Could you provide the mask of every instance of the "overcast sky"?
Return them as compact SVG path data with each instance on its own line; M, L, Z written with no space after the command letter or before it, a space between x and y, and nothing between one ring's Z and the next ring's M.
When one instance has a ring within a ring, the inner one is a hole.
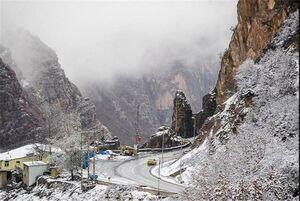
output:
M36 35L57 53L61 64L69 78L77 83L84 79L110 79L118 73L136 74L155 67L162 68L170 62L177 59L193 64L204 57L211 55L217 55L228 46L231 34L230 27L236 25L236 1L225 0L187 1L60 1L1 1L1 27L10 26L18 26L23 27Z

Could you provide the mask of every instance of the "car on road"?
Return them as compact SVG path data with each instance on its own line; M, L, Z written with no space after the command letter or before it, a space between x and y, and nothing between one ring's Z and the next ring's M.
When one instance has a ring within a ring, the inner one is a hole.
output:
M148 159L147 164L149 166L156 165L157 164L156 159Z

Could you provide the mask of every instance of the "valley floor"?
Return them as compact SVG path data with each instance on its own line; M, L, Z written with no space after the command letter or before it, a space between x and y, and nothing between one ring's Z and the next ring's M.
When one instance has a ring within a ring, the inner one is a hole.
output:
M175 182L171 182L164 177L158 180L158 175L153 174L153 170L158 168L159 163L155 166L148 166L147 163L148 159L155 159L160 162L161 158L161 153L141 153L137 158L125 156L115 156L114 158L110 159L102 155L96 155L95 162L95 173L98 177L98 183L92 189L85 191L81 191L80 181L71 181L68 173L64 174L61 178L55 179L51 179L46 176L41 177L38 181L37 185L30 188L22 187L20 183L13 187L7 186L9 187L0 191L0 199L5 200L80 200L84 198L88 200L95 200L104 199L117 200L118 198L122 198L122 200L157 200L158 198L157 193L164 197L170 197L168 199L176 200L176 195L182 193L187 186ZM185 149L164 153L164 165L168 164L173 161L181 157ZM85 177L87 177L87 170L84 170ZM90 165L90 173L92 173L92 165Z

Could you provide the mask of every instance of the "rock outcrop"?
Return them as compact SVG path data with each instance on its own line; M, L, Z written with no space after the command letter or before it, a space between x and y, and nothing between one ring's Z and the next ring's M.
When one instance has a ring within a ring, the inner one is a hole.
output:
M56 53L42 42L40 39L32 35L29 32L19 29L4 36L5 45L11 49L13 59L22 73L23 77L21 81L24 85L24 88L30 96L31 101L36 103L44 114L46 118L49 135L56 143L64 143L62 139L66 138L70 146L78 146L80 133L83 132L87 140L95 137L99 139L104 136L106 138L111 136L107 128L96 119L95 106L88 98L83 97L78 89L66 76L58 61Z
M212 94L207 94L203 99L203 109L196 116L196 126L197 130L201 129L206 119L211 116L216 112L216 109L222 107L223 102L235 93L237 89L235 80L236 72L240 64L247 59L256 59L261 55L268 44L275 35L285 19L291 11L296 9L297 5L291 1L260 0L240 0L237 5L238 19L238 23L234 30L228 49L225 52L221 61L221 67L216 85Z
M190 104L189 104L187 99L185 95L182 91L178 90L175 95L172 119L172 123L171 128L175 133L175 134L184 138L192 137L194 133L192 132L194 131L193 122L192 118L193 116Z
M180 136L176 135L175 134L169 127L165 126L160 126L162 127L159 127L156 133L152 135L148 141L141 146L141 148L167 148L177 146L183 144L185 142Z
M238 23L234 30L228 49L225 52L221 62L221 67L218 80L216 86L216 102L219 106L236 91L236 86L235 77L238 66L248 58L255 59L262 51L276 34L282 23L286 18L293 2L294 1L266 0L240 0L237 5Z
M0 46L0 57L4 63L8 65L15 72L18 80L22 80L23 79L23 75L21 71L18 67L17 65L12 58L11 52L8 48L4 47L1 43ZM21 84L22 86L22 83Z
M252 106L252 98L258 95L249 87L249 90L245 89L241 92L239 87L237 92L223 103L217 105L214 115L205 121L199 131L200 137L199 136L200 141L210 134L217 135L222 139L223 134L230 132L237 133L237 126L243 122L249 107ZM276 37L267 40L272 40L261 52L255 59L255 65L259 65L262 64L267 66L272 74L272 76L275 76L274 70L276 67L270 65L269 63L278 67L276 68L282 67L280 63L274 62L273 58L277 58L278 56L274 50L279 49L282 53L282 57L287 57L295 52L299 51L299 36L297 32L299 28L299 26L294 25L299 23L299 19L294 16L298 14L293 13L293 21L286 22L277 33ZM287 79L290 79L290 86L284 86L284 82L282 81L281 85L275 87L278 88L282 88L277 92L279 97L291 94L296 95L296 87L291 84L295 78L295 74L294 69L290 70L289 71L287 66L288 74ZM271 85L274 81L268 77L265 82L266 85ZM249 80L253 82L249 84L255 86L256 84L250 77ZM261 58L266 57L266 52L269 52L269 58ZM290 67L296 64L286 63ZM247 61L245 61L241 66L247 65ZM290 12L293 7L288 7ZM253 78L259 75L252 75ZM278 79L276 76L272 79ZM229 118L225 119L226 118L228 114ZM288 17L290 13L286 14ZM270 61L266 60L270 58ZM286 62L285 60L280 62ZM253 121L258 121L254 119ZM295 134L290 135L294 136Z
M120 76L111 86L105 87L108 84L94 83L86 85L83 91L95 103L97 116L102 123L108 127L112 134L117 135L122 143L129 144L134 144L134 135L136 127L136 119L137 105L140 104L140 121L142 141L148 140L150 136L156 133L156 129L162 125L171 125L171 119L173 111L173 103L174 95L177 90L182 90L188 99L193 111L200 111L202 99L200 98L214 85L216 78L217 64L212 61L205 61L197 67L190 68L179 62L175 62L170 66L158 71L147 73L140 77L132 77Z
M186 166L199 167L198 171L189 172L185 175L194 175L192 185L198 186L186 193L193 196L189 199L212 200L225 200L229 198L236 200L299 200L299 194L299 65L299 10L289 13L287 18L279 29L276 35L255 60L248 59L239 66L235 77L237 84L237 91L222 104L218 105L215 114L207 119L200 130L200 134L195 144L195 148L192 153L183 157L184 159L188 158ZM206 192L218 192L218 194L212 194Z
M204 96L203 95L202 106L202 110L195 115L195 129L197 130L202 127L206 119L214 114L216 109L215 90L212 90L212 91Z
M173 102L173 112L172 119L171 128L164 126L159 127L157 132L151 136L147 142L143 144L142 148L161 148L163 143L165 147L171 147L179 145L184 143L184 140L181 138L186 138L193 137L194 133L194 120L192 110L190 105L183 91L177 89ZM198 115L200 115L201 111Z
M17 79L15 72L10 68L10 66L3 62L0 57L0 124L0 150L6 150L4 149L14 148L26 144L39 141L46 137L45 125L46 125L45 119L42 113L38 107L28 98L28 94L23 90L20 84ZM6 50L6 59L9 59L9 52L2 47L0 54L3 54Z

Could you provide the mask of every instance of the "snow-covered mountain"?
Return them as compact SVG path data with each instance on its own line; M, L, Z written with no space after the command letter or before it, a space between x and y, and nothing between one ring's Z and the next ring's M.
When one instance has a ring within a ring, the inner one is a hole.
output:
M198 138L194 144L194 149L178 160L164 167L162 171L163 176L176 175L177 180L183 180L190 185L181 200L243 200L299 200L299 194L299 11L293 2L272 2L262 1L257 4L242 0L238 2L239 23L237 27L244 26L243 23L247 23L249 33L251 33L251 24L258 26L255 21L259 21L261 27L255 28L263 31L267 23L269 28L273 29L272 34L268 33L265 43L255 56L246 56L244 61L240 61L240 65L234 67L226 63L221 67L217 86L221 83L220 78L224 79L224 83L233 78L235 86L225 94L233 94L226 99L224 95L219 97L214 115L207 118L198 133ZM245 41L251 40L253 45L256 40L261 40L257 35L264 34L256 32L256 35L251 35L245 36L243 32L236 31L233 35L234 44L240 35ZM252 18L243 18L242 9L254 10ZM235 73L228 77L221 68L234 68ZM175 174L181 169L185 171L182 176ZM238 48L231 43L228 52L232 51L232 47ZM219 90L230 89L224 85ZM261 10L255 9L259 4ZM228 57L226 52L223 60ZM246 45L238 43L239 47Z
M299 200L299 3L293 1L259 0L239 0L237 7L238 23L235 28L228 48L225 52L221 62L221 67L215 88L203 97L202 110L196 115L198 136L194 139L188 139L194 142L191 148L181 148L174 152L146 153L118 164L109 156L99 162L99 172L108 178L90 189L80 189L80 181L70 181L67 173L60 178L51 179L43 175L36 185L26 189L19 185L6 191L0 191L0 199L31 200L80 200L84 199L93 200L101 199L122 200L156 200L161 199L155 195L164 182L185 190L164 200L196 201L201 200ZM99 83L92 83L85 86L85 93L90 95L96 106L89 104L89 99L82 96L79 91L65 76L54 53L44 54L50 50L42 48L38 39L33 42L23 44L24 50L34 50L38 57L34 56L27 60L15 59L16 63L5 54L2 59L15 68L27 94L34 94L33 99L27 98L11 69L0 60L0 71L1 81L0 89L14 95L13 101L17 103L15 108L27 111L22 114L34 117L32 119L25 117L21 129L28 125L27 121L33 121L36 116L26 109L29 104L37 104L51 122L45 125L55 125L54 129L66 136L77 131L79 124L81 131L106 128L95 119L96 112L102 123L107 123L113 134L121 136L124 142L133 142L137 106L140 105L142 131L145 137L153 133L157 125L170 122L173 105L180 110L180 115L174 115L172 119L180 117L181 129L173 124L172 129L184 132L185 116L189 116L189 128L191 134L191 108L198 111L202 102L195 94L208 90L211 79L205 80L204 76L210 76L210 68L198 73L177 63L162 72L154 72L138 78L129 78L121 75L112 86L104 86ZM161 142L172 144L169 128L162 126L154 136L159 140L148 143L158 147L164 147ZM28 52L10 46L13 53L23 55ZM147 166L149 159L158 161L154 168ZM8 110L3 113L13 120L14 113ZM139 191L143 187L153 194ZM177 94L173 103L173 96L178 89L182 89ZM116 175L121 179L111 183ZM29 66L23 71L22 63ZM32 67L32 74L25 71ZM67 142L72 143L74 138L69 138ZM138 186L132 186L134 180ZM120 180L126 184L122 186Z
M12 63L10 52L4 47L0 46L0 111L1 109L0 116L0 152L7 148L12 148L38 140L46 137L45 127L45 118L43 114L36 104L29 99L29 94L24 91L16 76L15 72L11 68L7 63L10 63L10 65L14 65L13 61ZM4 58L5 62L1 59Z
M66 76L58 61L58 58L55 52L41 41L38 37L31 35L28 31L21 29L16 30L12 30L8 33L3 34L3 41L5 46L8 47L12 54L12 59L9 60L4 58L7 62L11 61L12 67L17 73L17 77L22 84L23 89L29 94L28 98L38 106L46 119L45 128L47 131L47 136L57 143L61 143L65 146L75 146L79 141L80 132L84 132L84 136L93 134L99 138L103 137L110 137L110 133L106 127L97 119L95 112L95 107L88 97L83 97L79 90ZM65 141L60 139L66 139Z
M169 66L162 67L160 71L157 70L153 72L144 74L140 77L133 77L121 76L111 85L100 83L93 83L87 84L82 91L95 103L97 116L108 128L112 133L120 138L121 142L131 144L133 143L136 126L137 105L140 105L140 116L142 141L146 140L153 134L154 134L159 126L164 125L171 126L171 121L173 110L173 100L177 90L182 90L185 94L194 112L198 112L201 108L202 100L202 96L209 91L215 83L218 66L218 60L210 58L204 61L196 67L190 67L185 65L181 62L177 61Z

